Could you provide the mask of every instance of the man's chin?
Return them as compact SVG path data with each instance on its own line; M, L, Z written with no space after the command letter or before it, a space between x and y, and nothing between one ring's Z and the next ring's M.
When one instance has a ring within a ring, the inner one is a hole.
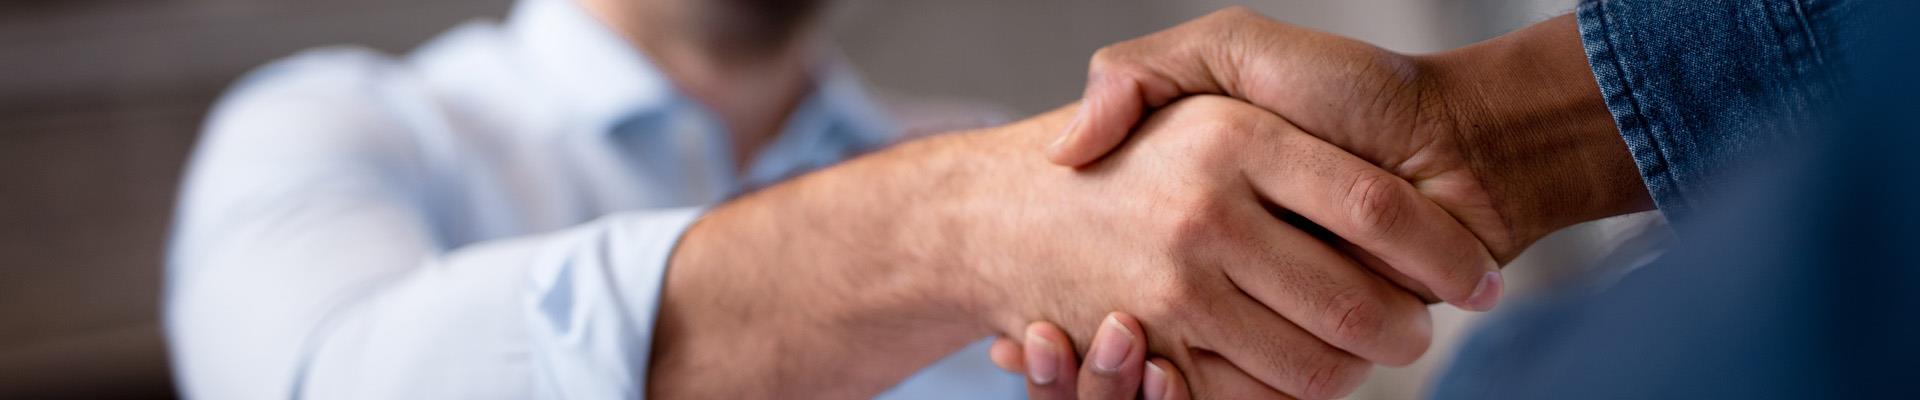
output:
M699 28L714 48L741 55L766 54L790 43L804 26L817 16L821 7L829 3L825 0L693 0L690 5L696 8L702 22Z

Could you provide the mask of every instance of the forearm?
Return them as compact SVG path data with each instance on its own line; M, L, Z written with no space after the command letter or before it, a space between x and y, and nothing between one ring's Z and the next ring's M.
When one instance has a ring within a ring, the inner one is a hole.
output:
M967 208L955 191L963 190L976 155L973 136L995 134L982 132L936 137L895 147L793 180L718 207L687 232L670 263L657 329L648 392L657 398L869 398L943 356L995 331L982 320L981 283L960 257L963 246L953 233L956 210Z
M1452 51L1421 57L1425 68L1439 89L1475 173L1485 181L1504 217L1515 229L1514 235L1525 243L1567 226L1604 217L1651 209L1653 205L1632 159L1611 118L1587 62L1574 18L1564 15L1491 40Z

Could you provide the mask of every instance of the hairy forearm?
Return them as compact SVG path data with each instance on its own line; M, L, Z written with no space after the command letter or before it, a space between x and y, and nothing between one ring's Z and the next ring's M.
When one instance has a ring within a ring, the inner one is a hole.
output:
M912 144L797 179L716 208L687 232L672 259L661 304L648 390L655 398L845 398L871 396L920 367L988 332L965 322L953 288L937 285L949 258L939 246L940 227L912 208L926 204L941 169L927 155L935 150Z
M671 261L662 300L647 391L656 398L868 398L945 355L995 331L981 319L982 284L964 262L954 220L971 208L961 194L976 171L983 136L1005 136L1006 132L988 131L941 136L906 144L792 180L716 208L686 233Z
M1587 62L1574 18L1564 15L1482 43L1421 58L1453 114L1459 136L1476 174L1484 178L1504 216L1515 229L1516 243L1524 244L1561 228L1586 221L1653 208L1632 159L1609 114Z

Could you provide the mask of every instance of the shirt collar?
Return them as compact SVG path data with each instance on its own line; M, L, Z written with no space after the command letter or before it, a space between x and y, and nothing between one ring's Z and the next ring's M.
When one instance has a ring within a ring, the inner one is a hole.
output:
M820 114L831 123L830 129L850 136L841 139L868 146L885 144L898 138L898 126L890 117L889 113L871 98L868 87L854 68L846 63L846 58L834 52L829 53L817 70L815 91L803 102L816 105ZM796 109L796 115L804 111Z
M574 108L575 115L602 128L593 130L605 133L620 122L652 113L667 112L678 106L699 107L683 97L649 59L621 36L571 0L521 0L514 6L505 25L524 56L536 80ZM859 77L838 53L831 52L816 69L816 87L794 112L780 136L812 136L823 133L830 136L806 139L849 143L861 147L879 146L896 138L895 124L872 101Z
M608 125L639 110L661 107L669 103L673 88L661 73L623 38L571 0L521 0L515 5L505 24L535 80L581 114L577 116Z

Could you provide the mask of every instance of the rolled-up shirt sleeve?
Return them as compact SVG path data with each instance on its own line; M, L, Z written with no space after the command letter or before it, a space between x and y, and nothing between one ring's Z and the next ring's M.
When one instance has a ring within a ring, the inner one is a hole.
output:
M679 234L698 214L696 209L624 213L557 233L487 242L461 248L443 256L433 256L361 298L348 300L315 333L299 389L304 398L521 398L630 399L643 397L656 304L667 259Z
M349 78L310 77L240 91L223 102L211 118L188 175L169 253L166 322L179 384L187 397L213 399L318 398L387 399L458 398L642 398L654 315L668 258L681 233L700 215L700 209L656 209L617 213L557 231L452 245L429 221L430 207L420 189L432 185L418 155L425 154L371 98L351 94L363 83L350 69L336 68Z
M1782 144L1832 92L1848 38L1845 32L1854 6L1845 0L1584 0L1576 12L1588 59L1609 109L1657 206L1671 218L1681 220L1722 181L1728 169L1750 161L1757 153Z

